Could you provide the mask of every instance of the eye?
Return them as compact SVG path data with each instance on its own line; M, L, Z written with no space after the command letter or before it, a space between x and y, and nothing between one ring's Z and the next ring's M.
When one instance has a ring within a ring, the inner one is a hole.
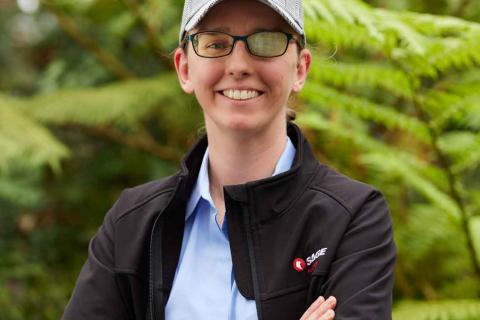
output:
M226 44L224 42L220 42L218 41L216 42L212 42L207 45L206 48L213 49L224 49L226 48Z

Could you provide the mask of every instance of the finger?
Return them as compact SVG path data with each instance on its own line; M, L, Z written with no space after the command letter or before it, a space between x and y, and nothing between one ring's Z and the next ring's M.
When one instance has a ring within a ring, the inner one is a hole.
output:
M320 296L314 301L302 316L300 320L305 320L320 306L325 302L325 300L323 296Z
M317 320L333 320L335 317L335 312L331 309L329 309L322 317Z
M325 315L329 310L333 311L333 310L336 306L336 298L332 296L331 296L314 311L305 319L308 320L312 320L323 319L319 317L321 317ZM331 318L327 318L325 319L329 319Z

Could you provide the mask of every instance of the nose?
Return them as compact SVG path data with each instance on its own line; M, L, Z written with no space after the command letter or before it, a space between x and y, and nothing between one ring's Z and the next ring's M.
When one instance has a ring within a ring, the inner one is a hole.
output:
M236 79L240 79L252 74L253 72L252 62L252 58L247 49L245 41L237 41L231 53L227 58L226 62L225 71L227 74L232 76Z

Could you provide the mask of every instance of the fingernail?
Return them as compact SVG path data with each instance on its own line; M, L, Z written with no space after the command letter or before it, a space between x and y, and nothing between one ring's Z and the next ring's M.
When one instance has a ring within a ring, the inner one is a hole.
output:
M327 300L328 303L333 303L335 300L336 299L332 296L330 296Z
M321 302L325 301L325 298L322 296L321 296L316 300L321 301L323 301Z
M334 311L330 309L331 310L328 310L326 314L327 314L328 317L333 317L335 315Z

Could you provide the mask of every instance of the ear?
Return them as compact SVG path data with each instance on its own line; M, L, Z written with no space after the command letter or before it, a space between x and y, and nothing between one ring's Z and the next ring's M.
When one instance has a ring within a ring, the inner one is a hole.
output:
M187 54L183 48L177 48L174 54L174 61L175 67L180 84L182 88L186 93L191 94L194 92L192 83L191 83L189 75L189 71L188 59Z
M292 89L293 92L297 93L301 91L304 85L310 68L312 57L310 50L306 49L302 49L299 55L296 71L295 80Z

